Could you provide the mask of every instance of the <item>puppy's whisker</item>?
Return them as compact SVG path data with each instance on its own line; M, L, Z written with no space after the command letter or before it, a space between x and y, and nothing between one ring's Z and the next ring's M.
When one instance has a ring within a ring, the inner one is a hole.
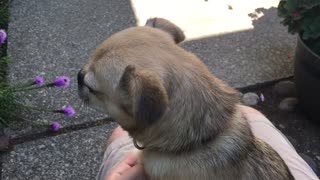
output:
M79 110L83 111L84 113L88 113L88 102L84 100L81 100L79 104Z
M81 108L86 114L87 112L87 106L85 102L83 100L81 104L82 105Z

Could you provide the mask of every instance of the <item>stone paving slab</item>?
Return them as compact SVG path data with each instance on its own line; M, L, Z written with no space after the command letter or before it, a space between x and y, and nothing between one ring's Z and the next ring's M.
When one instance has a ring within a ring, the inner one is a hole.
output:
M268 9L273 7L277 7L279 0L248 0L244 1L234 0L175 0L131 0L136 17L138 25L144 25L147 19L151 17L162 17L171 21L178 25L185 33L187 40L194 39L198 39L204 37L235 32L251 29L253 29L252 20L248 15L253 12L258 8ZM258 13L255 18L259 18L265 15L262 13Z
M93 121L104 116L83 106L80 101L77 94L76 75L79 70L87 61L94 48L107 37L116 32L127 27L135 25L135 20L129 0L96 0L92 1L84 0L31 0L27 1L23 0L13 0L10 6L10 14L8 48L8 52L13 61L10 65L10 70L9 79L13 83L31 79L38 75L45 77L46 80L52 80L61 75L65 75L71 77L71 87L64 90L57 88L26 93L21 95L23 102L28 105L32 105L38 107L48 107L51 109L59 108L67 104L73 105L78 112L75 118L68 119L60 115L29 113L25 113L21 116L27 120L48 122L53 121L60 121L63 126L78 124L88 121ZM26 133L34 133L44 129L37 127L32 127L24 123L13 123L12 127L19 127L16 129L8 129L6 133L13 136L22 135Z
M234 87L244 87L277 79L281 79L292 75L292 71L293 59L287 59L288 55L293 56L294 50L296 43L296 37L288 34L286 28L280 24L280 19L277 15L277 6L280 0L248 0L244 1L234 0L173 0L131 0L133 5L138 25L143 25L148 18L153 17L162 17L168 19L178 25L185 32L187 40L182 46L195 53L209 66L210 70L220 78L224 80Z
M187 41L183 46L192 52L196 53L208 66L210 70L220 78L226 81L234 87L240 88L277 79L281 79L292 75L292 71L293 59L287 59L288 55L293 56L296 43L296 37L288 34L286 28L280 24L281 19L277 15L277 7L280 0L248 0L244 1L232 0L174 0L131 0L133 5L138 25L143 25L148 18L153 17L160 17L168 19L178 25L185 32Z
M257 12L253 12L252 16L263 12L264 15L256 19L252 18L253 29L220 35L213 36L185 42L182 46L199 56L214 74L234 87L240 88L256 84L285 78L293 75L293 59L296 43L296 37L288 34L287 29L280 24L280 20L277 16L277 8L270 8L268 9L262 9Z
M2 180L24 180L28 179L33 180L47 179L62 180L90 180L94 179L98 171L106 145L106 141L115 125L114 123L110 124L77 131L57 136L24 143L15 146L14 150L2 155Z

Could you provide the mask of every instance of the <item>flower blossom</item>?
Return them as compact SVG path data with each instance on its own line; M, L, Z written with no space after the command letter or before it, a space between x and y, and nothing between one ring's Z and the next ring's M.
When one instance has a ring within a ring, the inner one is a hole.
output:
M41 86L44 84L44 79L42 77L38 76L36 76L34 80L34 84Z
M5 43L7 36L6 32L4 31L6 30L0 29L0 46Z
M71 106L64 106L62 109L53 111L53 112L58 113L64 114L65 116L69 117L73 117L75 114L76 113L73 107Z
M67 106L62 109L62 113L68 117L73 117L75 115L75 111L73 107L71 106Z
M265 100L265 98L263 94L261 92L260 97L261 102L264 102Z
M58 77L58 78L54 80L53 85L53 86L66 88L67 87L70 85L70 78L66 76L62 76Z
M61 127L59 123L57 122L53 122L51 125L51 127L52 131L57 132L60 128Z

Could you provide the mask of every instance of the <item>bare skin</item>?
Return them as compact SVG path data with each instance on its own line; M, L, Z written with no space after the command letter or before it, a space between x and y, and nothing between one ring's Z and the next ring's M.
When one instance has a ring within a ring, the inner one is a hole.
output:
M147 177L144 172L143 166L139 161L138 157L134 154L129 154L121 163L114 168L110 174L106 179L107 180L142 180L147 179Z

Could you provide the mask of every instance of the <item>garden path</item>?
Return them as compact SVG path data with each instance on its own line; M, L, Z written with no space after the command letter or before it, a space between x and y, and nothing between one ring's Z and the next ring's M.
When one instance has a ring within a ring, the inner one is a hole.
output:
M24 127L16 129L6 129L5 133L14 138L14 149L2 155L2 179L18 180L23 179L93 179L100 163L106 139L115 125L102 119L106 117L92 110L85 110L81 104L77 95L76 74L85 63L96 46L111 34L128 27L143 24L147 18L157 16L166 18L181 26L186 33L188 40L180 45L198 55L215 75L228 83L233 87L245 89L249 87L292 76L293 55L296 38L287 34L286 28L281 25L275 8L277 0L272 1L268 0L258 1L252 0L248 3L239 4L236 0L204 1L195 0L185 3L180 0L176 1L181 8L171 8L176 5L172 1L154 0L151 4L146 0L97 0L93 1L81 0L13 0L10 6L10 14L8 46L8 52L13 60L10 66L9 80L13 83L30 79L38 75L42 76L49 80L61 75L71 76L72 83L69 89L58 89L42 90L36 93L22 94L24 103L32 105L57 108L69 103L75 107L77 114L75 118L69 119L59 116L40 114L26 114L23 118L36 121L46 121L61 120L62 130L60 134L47 133L45 128L33 127L20 122L11 123L15 127Z

